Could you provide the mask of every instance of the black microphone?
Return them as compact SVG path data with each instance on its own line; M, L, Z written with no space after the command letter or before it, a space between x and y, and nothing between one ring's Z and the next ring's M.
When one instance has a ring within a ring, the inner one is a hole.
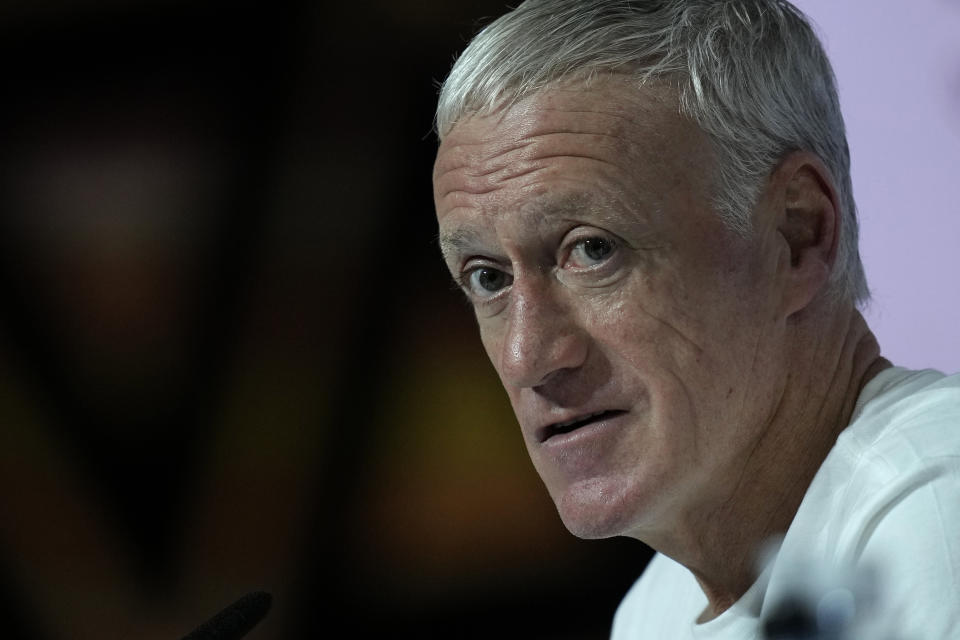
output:
M256 591L245 595L202 624L181 640L238 640L248 633L251 629L265 617L270 608L272 601L272 597L268 592Z

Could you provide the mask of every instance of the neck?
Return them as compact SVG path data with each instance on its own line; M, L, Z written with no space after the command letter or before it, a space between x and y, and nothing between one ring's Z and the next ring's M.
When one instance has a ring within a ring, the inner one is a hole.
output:
M761 439L739 469L731 471L731 486L720 504L705 510L695 518L688 536L679 537L696 542L675 557L695 574L708 600L708 606L701 616L700 623L712 619L727 609L743 595L756 578L757 553L770 537L786 533L813 478L843 429L848 425L858 397L864 385L890 363L880 356L879 345L860 314L852 308L847 311L830 315L828 320L806 326L803 318L797 320L795 347L790 354L791 369L779 403Z

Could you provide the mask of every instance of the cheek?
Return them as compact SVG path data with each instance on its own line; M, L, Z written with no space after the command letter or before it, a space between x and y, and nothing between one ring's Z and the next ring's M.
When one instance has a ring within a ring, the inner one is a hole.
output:
M611 377L613 384L623 387L622 391L633 396L638 410L648 413L654 428L651 437L671 440L681 439L695 428L694 406L709 378L702 365L703 351L687 333L667 312L669 304L658 304L649 296L642 296L627 291L616 303L607 305L595 315L594 340L598 348L603 350L615 373Z
M489 319L477 318L481 342L488 358L500 377L500 360L502 353L502 347L503 331L496 323Z
M628 330L620 329L612 341L622 345L620 352L623 363L639 376L650 397L651 424L656 448L701 469L714 468L740 456L750 445L758 429L763 429L776 405L779 390L783 385L782 364L777 359L778 337L774 323L763 321L763 309L758 305L751 309L741 303L724 306L719 298L709 307L711 313L698 314L664 304L658 307L647 302L641 312L633 312L634 321Z
M604 346L613 357L626 361L632 369L647 376L657 376L700 367L704 352L697 324L691 316L686 314L669 286L656 287L656 283L637 279L593 310L594 339Z
M657 442L656 449L699 458L707 457L706 444L727 422L735 407L744 400L739 392L745 387L746 363L731 355L751 351L736 344L723 316L711 324L709 315L697 312L699 304L688 310L684 303L693 298L681 299L665 286L659 291L647 283L642 292L637 286L624 293L620 300L597 312L595 338L619 371L615 379L628 382L634 389L642 389L647 396L641 403L649 413L651 432L648 436Z
M502 362L504 351L504 331L501 324L490 319L478 319L480 331L480 339L486 354L503 387L507 394L515 414L519 421L521 405L520 398L522 389L510 383L504 375Z

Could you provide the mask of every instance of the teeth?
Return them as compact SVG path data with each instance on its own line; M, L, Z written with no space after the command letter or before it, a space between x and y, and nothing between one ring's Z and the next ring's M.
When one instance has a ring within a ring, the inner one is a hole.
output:
M567 422L555 424L555 428L562 429L571 426L575 424L587 421L593 418L601 415L607 413L607 411L603 410L584 416L578 418Z

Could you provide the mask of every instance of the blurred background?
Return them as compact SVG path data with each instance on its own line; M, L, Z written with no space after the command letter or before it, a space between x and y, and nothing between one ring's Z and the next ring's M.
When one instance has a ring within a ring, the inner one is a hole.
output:
M618 601L645 565L650 550L630 540L580 541L566 533L529 462L504 394L482 352L470 311L452 288L436 249L429 175L437 142L430 131L437 84L474 31L505 9L503 1L375 1L358 8L289 0L264 5L166 0L6 2L0 22L0 479L0 637L176 639L249 590L272 592L274 610L248 637L262 640L330 635L483 638L605 638ZM869 313L892 357L907 365L960 369L955 257L960 221L946 190L960 159L960 46L951 38L934 47L924 25L958 25L956 2L924 0L914 37L889 48L882 23L829 12L827 2L802 3L822 25L830 52L869 65L875 48L893 59L913 58L927 95L874 80L865 85L862 117L847 101L861 74L836 60L851 134L867 270L878 299ZM943 70L916 61L928 48ZM898 113L878 117L877 106L893 103ZM906 145L928 143L918 156Z

